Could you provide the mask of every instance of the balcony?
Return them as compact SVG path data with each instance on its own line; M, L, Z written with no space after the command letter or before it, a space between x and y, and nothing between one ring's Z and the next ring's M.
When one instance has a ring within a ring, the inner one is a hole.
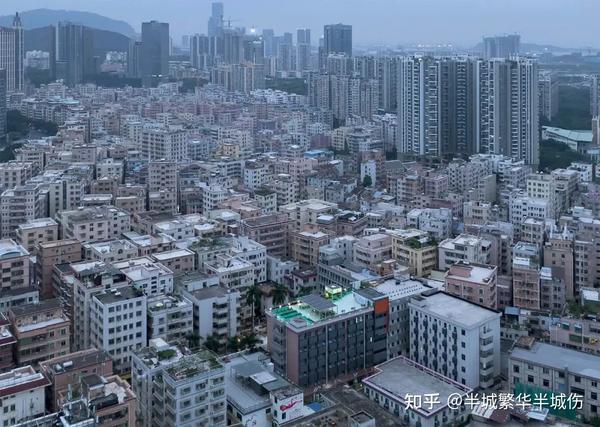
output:
M488 363L492 361L493 361L493 357L494 353L493 350L489 350L485 351L481 351L480 354L480 363Z
M489 339L484 339L480 340L480 352L482 352L493 351L494 347L494 342L493 340L488 338Z

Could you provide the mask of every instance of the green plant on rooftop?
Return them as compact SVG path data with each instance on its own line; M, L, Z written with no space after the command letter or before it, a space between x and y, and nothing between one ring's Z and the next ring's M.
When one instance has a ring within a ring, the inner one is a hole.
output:
M211 351L215 352L219 352L221 348L221 343L219 339L215 336L213 335L209 335L203 343L204 347Z
M244 349L248 349L251 351L255 350L256 346L260 341L259 340L256 336L255 334L247 334L249 335L242 336L240 340L240 348Z
M159 351L157 354L159 360L164 360L169 359L175 356L178 353L173 349L167 349L165 350Z
M410 248L415 249L420 249L422 246L421 242L416 238L411 238L407 240L407 244Z
M286 301L288 293L288 290L284 285L280 284L276 284L272 291L272 305L274 306L278 306L282 304Z
M235 337L230 337L227 342L227 347L226 352L236 352L240 350L240 338L237 336L233 336Z
M584 317L588 315L596 315L600 314L600 308L595 306L589 305L582 305L575 301L570 301L567 305L567 310L569 314L575 317L580 318Z

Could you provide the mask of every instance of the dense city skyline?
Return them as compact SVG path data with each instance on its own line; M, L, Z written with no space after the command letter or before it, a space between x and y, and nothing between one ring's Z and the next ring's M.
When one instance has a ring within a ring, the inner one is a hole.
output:
M231 17L233 26L256 27L259 31L265 28L272 28L277 32L291 31L297 28L310 27L317 38L322 35L323 25L333 22L345 22L354 25L356 45L375 44L387 44L392 45L422 43L434 44L452 43L468 48L480 42L482 35L498 33L520 33L526 42L542 44L548 43L563 47L600 47L595 34L595 18L600 12L600 3L593 0L582 0L577 2L577 7L564 7L564 2L557 0L500 1L476 0L461 0L449 2L444 0L423 0L416 2L401 0L309 0L301 2L285 2L287 7L281 7L281 2L274 0L247 1L237 0L226 0L225 5L225 18ZM88 0L83 3L76 0L4 0L0 8L1 14L11 14L15 11L41 8L78 10L94 12L128 22L140 33L142 22L154 19L171 23L176 43L184 34L205 33L210 6L209 1L173 0L164 8L164 2L157 0L140 0L133 2L123 2L116 0ZM270 10L277 10L277 15L271 15Z
M37 9L0 18L0 427L473 427L600 426L600 134L600 50L546 48L529 42L595 43L595 23L600 7L585 0L578 9L557 1L423 0L220 1L88 0L85 8L101 13ZM23 11L29 6L80 7L74 0L2 0ZM444 41L442 45L409 45L416 39ZM558 19L578 29L558 32ZM377 38L386 42L371 49L364 44Z

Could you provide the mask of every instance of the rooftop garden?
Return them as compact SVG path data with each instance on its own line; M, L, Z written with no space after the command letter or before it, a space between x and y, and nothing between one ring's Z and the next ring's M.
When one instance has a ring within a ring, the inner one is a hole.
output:
M567 308L568 314L578 318L582 318L588 316L600 315L600 306L593 304L588 304L582 305L575 301L568 302Z
M433 246L437 246L437 242L433 239L431 239L427 240L429 241L423 242L416 238L411 238L406 241L406 243L410 248L415 249L421 249L427 247Z
M176 350L172 349L167 349L165 350L159 351L157 354L159 361L171 359L173 357L177 354Z

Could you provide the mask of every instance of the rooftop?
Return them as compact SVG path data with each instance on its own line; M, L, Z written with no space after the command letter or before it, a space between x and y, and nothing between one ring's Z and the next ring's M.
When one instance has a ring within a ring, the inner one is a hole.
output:
M593 138L591 130L571 130L559 128L558 127L542 126L543 130L558 137L584 143L592 143Z
M383 295L387 295L390 301L398 300L415 295L417 295L423 292L432 289L419 281L410 279L406 280L388 279L373 288Z
M169 269L158 263L149 263L147 264L139 265L135 265L128 267L122 269L123 274L125 274L127 278L133 282L135 282L156 277L172 275L172 273Z
M223 365L216 359L213 353L207 350L202 350L193 354L183 356L178 361L171 365L165 370L165 374L169 376L175 382L187 380L192 377L218 369L223 369Z
M38 302L30 304L15 306L11 307L10 310L15 317L28 316L33 314L40 313L45 311L58 310L61 306L59 299L49 299Z
M105 219L109 219L115 216L131 216L128 212L113 206L101 206L97 207L88 207L75 210L61 212L61 216L64 218L68 218L68 222L73 223L95 221Z
M129 251L137 251L137 247L130 242L130 241L123 239L114 240L101 242L88 243L84 245L99 253L104 254L126 250Z
M197 300L201 300L215 298L225 297L225 296L232 291L221 286L210 286L205 288L196 290L191 292L191 293Z
M186 249L177 249L168 251L152 254L152 257L158 261L163 261L189 256L194 256L194 252Z
M29 252L22 246L18 244L12 239L2 239L0 242L0 260L7 259L24 256L28 256Z
M143 361L147 368L152 369L162 366L168 366L177 362L183 357L183 353L179 347L175 345L169 344L161 338L150 339L149 346L136 351L134 353L137 357Z
M425 405L415 411L426 417L430 417L447 406L448 399L452 394L465 395L473 390L404 357L400 356L376 366L376 373L364 379L363 383L382 392L397 401L402 402L407 394L417 395L421 396L435 392L438 396L439 403L433 403L432 407Z
M254 264L253 264L238 257L220 257L216 260L211 262L207 262L206 265L212 270L217 273L224 273L237 270L244 269L252 269L254 272Z
M458 263L451 266L446 274L446 278L451 278L451 279L472 281L472 282L489 284L492 280L498 267L488 265L468 263Z
M289 386L290 384L278 375L270 371L263 362L269 359L262 353L257 352L249 354L239 354L232 358L225 361L227 398L229 402L235 406L237 410L245 414L253 412L259 409L271 406L271 402L269 392L278 390Z
M424 295L413 298L409 304L416 306L436 317L462 325L465 327L470 328L495 319L499 319L501 313L492 310L442 292L437 292L430 295Z
M18 326L16 328L19 333L26 333L34 330L43 328L47 328L69 322L66 316L61 315L61 316L24 325Z
M79 240L75 239L65 239L61 240L58 240L46 242L41 242L37 244L42 248L49 248L47 249L63 246L72 245L76 245L81 244Z
M169 243L174 241L174 238L162 234L157 236L153 235L141 235L135 232L126 232L122 235L139 247L144 247L161 244Z
M151 312L158 312L162 310L174 308L181 307L191 306L190 302L180 296L176 295L159 295L150 299L149 299L147 303L148 313L151 314Z
M349 313L369 307L369 300L358 293L354 291L345 291L339 286L326 287L324 296L313 294L305 296L299 300L271 310L272 315L281 321L297 328L301 328L307 326L326 320L333 317Z
M94 348L90 348L82 351L72 353L62 356L40 362L40 365L46 368L50 373L59 374L69 370L75 370L97 364L101 364L110 360L110 355L103 350L99 350Z
M457 245L464 246L476 246L481 243L485 242L485 240L473 235L466 234L462 234L454 238L446 239L439 244L439 247L445 248L450 250L455 249Z
M248 226L252 227L256 227L269 225L286 223L290 222L289 217L285 214L273 214L269 215L265 215L251 218L242 219L242 223Z
M580 288L580 291L583 301L594 302L600 302L600 291L599 289L591 288Z
M530 349L515 346L510 354L510 358L548 367L554 369L562 371L566 369L570 372L583 376L600 380L600 357L592 354L540 342L536 342Z
M112 304L118 302L143 296L141 292L137 290L133 287L124 287L117 290L109 291L104 293L95 295L94 298L96 298L103 304Z
M52 218L37 218L39 219L34 219L27 222L19 225L18 228L21 229L25 230L38 228L52 226L58 226L58 223Z
M0 375L0 398L14 394L50 385L50 381L44 377L44 375L36 372L29 364L27 366L16 368L11 371L1 374Z

